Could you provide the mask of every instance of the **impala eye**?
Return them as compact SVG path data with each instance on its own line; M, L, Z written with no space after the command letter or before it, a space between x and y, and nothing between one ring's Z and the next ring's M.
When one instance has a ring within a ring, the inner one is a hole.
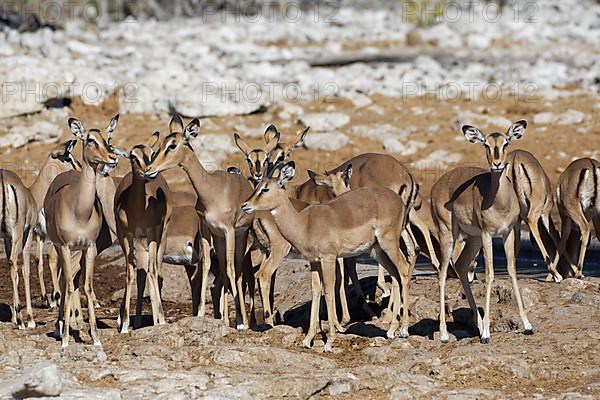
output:
M177 147L177 143L175 142L173 142L168 145L167 150L170 151L175 150Z
M264 185L260 192L263 193L265 193L269 191L270 189L269 187L265 185L265 187Z

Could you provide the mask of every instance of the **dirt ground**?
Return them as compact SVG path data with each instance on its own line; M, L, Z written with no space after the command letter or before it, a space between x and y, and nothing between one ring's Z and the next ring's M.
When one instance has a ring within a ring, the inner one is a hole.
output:
M34 268L32 282L36 328L20 331L10 323L11 284L6 262L0 270L0 380L18 377L23 369L45 359L57 364L64 375L64 397L78 398L141 398L159 395L163 398L305 398L334 396L341 399L360 398L470 398L600 398L600 278L568 279L557 285L541 279L523 278L519 280L535 335L524 335L506 274L497 275L492 296L492 343L483 346L469 324L468 305L457 280L449 280L448 297L450 344L440 345L437 329L438 291L437 276L425 272L415 277L411 287L411 326L409 339L385 339L385 327L380 321L364 322L356 303L353 308L354 319L346 334L338 335L333 354L323 354L323 341L318 339L311 350L302 349L301 343L308 320L310 293L310 275L302 260L288 258L278 274L275 304L283 323L268 331L237 332L210 318L189 318L192 309L188 301L164 302L168 325L144 328L125 335L116 333L116 320L120 300L113 294L124 287L124 263L117 246L99 258L94 283L102 307L98 311L103 347L94 347L85 329L81 333L82 340L61 353L59 342L51 338L57 311L42 308ZM414 154L397 158L410 165L425 194L448 166L440 164L423 168L419 162L437 149L462 156L462 163L485 164L482 148L466 143L456 126L458 115L470 111L484 116L531 120L539 112L551 111L558 114L572 108L585 113L588 118L580 125L529 125L525 137L510 147L527 149L537 155L554 184L573 157L596 156L600 145L597 98L576 93L551 100L534 98L529 102L514 102L512 97L493 102L477 101L442 102L432 98L396 99L373 95L373 106L356 110L346 99L303 106L305 112L326 110L350 114L352 122L339 130L349 135L352 143L334 152L298 150L293 156L299 166L322 171L362 152L384 152L381 142L351 134L352 125L389 125L417 128L410 138L427 144ZM168 116L123 115L113 143L127 149L157 129L167 130ZM207 133L230 133L237 127L263 128L270 123L281 124L276 106L263 114L203 120ZM32 144L0 153L4 165L34 165L44 159L53 145ZM70 113L90 125L103 125L118 109L112 101L100 107L90 107L74 102ZM374 265L361 264L362 285L370 292L374 292ZM182 171L171 171L167 176L175 189L190 190ZM241 155L232 152L222 166L236 165L246 169ZM484 283L481 279L472 285L479 306L483 305ZM301 125L293 124L291 129L282 129L284 135L295 133ZM436 133L426 131L431 125L440 125ZM248 138L250 144L259 144L262 138ZM129 166L123 164L118 173L123 176ZM380 312L376 295L371 306ZM300 181L307 176L302 167ZM51 287L46 270L46 287ZM508 127L494 126L503 132ZM26 183L32 176L24 173Z

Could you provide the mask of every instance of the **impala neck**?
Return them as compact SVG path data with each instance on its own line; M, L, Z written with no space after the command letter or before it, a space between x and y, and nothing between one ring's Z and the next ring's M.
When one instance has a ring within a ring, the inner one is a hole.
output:
M198 199L202 204L206 204L207 201L214 196L209 196L214 192L214 188L224 183L215 181L220 181L221 179L208 172L203 166L194 153L192 149L187 149L185 155L179 164L186 173L198 197Z
M148 182L142 175L141 176L135 166L132 169L132 182L131 187L134 194L134 197L139 204L140 207L145 207L146 199L146 185Z
M300 212L295 209L290 199L286 194L282 196L285 199L277 207L271 210L271 213L281 234L297 249L301 248L300 244L305 239L303 234L305 230L301 229L305 222L303 216L300 215Z
M79 180L77 190L78 196L76 200L75 209L76 218L85 220L90 218L94 209L96 198L96 169L88 163L84 154L81 175Z

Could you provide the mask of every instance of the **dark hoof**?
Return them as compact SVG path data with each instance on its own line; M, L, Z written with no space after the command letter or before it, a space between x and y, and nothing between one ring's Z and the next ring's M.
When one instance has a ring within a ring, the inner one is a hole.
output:
M480 338L480 343L483 344L488 344L490 342L490 338Z
M533 329L528 329L523 331L524 335L533 335L534 333Z
M447 339L442 339L440 342L443 344L448 344L449 342L449 340Z

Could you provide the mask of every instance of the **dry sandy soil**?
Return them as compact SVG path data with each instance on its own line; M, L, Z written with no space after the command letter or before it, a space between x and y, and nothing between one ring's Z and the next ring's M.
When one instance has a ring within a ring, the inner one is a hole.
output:
M523 336L508 277L500 273L494 285L492 301L492 343L482 346L468 322L469 312L458 282L450 279L448 296L451 343L440 345L437 332L438 288L436 277L424 266L411 287L411 338L387 340L383 323L363 321L355 303L353 310L355 319L346 333L338 336L333 354L323 354L321 339L308 351L300 345L307 324L310 294L309 273L302 260L289 258L278 274L275 304L283 323L268 331L237 332L210 318L190 318L190 301L164 301L168 325L143 328L125 335L116 334L116 318L121 300L113 294L124 286L124 265L117 246L100 256L94 283L102 308L98 311L103 347L93 347L85 328L81 332L80 340L61 353L60 343L52 338L56 310L41 308L37 278L32 279L36 328L21 332L9 322L12 291L7 267L0 269L0 366L0 386L9 387L24 369L46 359L59 366L62 396L73 398L139 398L159 396L163 398L251 398L280 397L395 398L600 398L600 279L594 276L579 280L567 279L559 285L530 277L519 279L535 335ZM480 165L485 162L482 148L467 144L456 129L457 111L530 120L538 112L551 111L557 114L572 108L583 112L589 117L578 126L529 125L525 138L513 145L536 153L554 183L573 157L595 156L600 145L597 100L584 94L548 100L535 99L525 104L506 97L496 102L462 101L453 104L429 98L394 99L377 96L370 98L384 113L375 112L373 106L357 110L344 98L328 104L304 105L305 112L326 110L350 114L352 122L341 130L349 135L352 143L334 152L298 150L294 155L298 165L322 171L361 152L383 151L381 142L349 134L351 125L384 124L417 127L411 138L428 144L413 155L398 158L411 165L426 194L432 184L445 170L446 166L419 168L419 162L436 149L462 155L462 161ZM165 130L169 119L143 115L123 115L114 142L126 149L157 129ZM230 133L237 125L263 129L268 123L280 123L277 108L264 113L241 117L210 118L208 133ZM33 144L1 153L3 163L42 162L52 145ZM104 124L117 111L116 104L109 102L100 107L88 107L74 102L71 114L90 124ZM367 290L374 293L374 267L365 259L361 267L362 282ZM167 174L174 187L189 190L185 177L180 170ZM473 285L476 298L482 305L484 283L477 280ZM245 166L242 157L234 153L223 164ZM172 273L181 282L184 270L173 268ZM185 283L173 286L178 290L188 296ZM438 133L426 133L430 125L439 125ZM414 106L427 111L416 116ZM119 171L123 175L128 167L125 162ZM259 144L260 137L248 141Z

